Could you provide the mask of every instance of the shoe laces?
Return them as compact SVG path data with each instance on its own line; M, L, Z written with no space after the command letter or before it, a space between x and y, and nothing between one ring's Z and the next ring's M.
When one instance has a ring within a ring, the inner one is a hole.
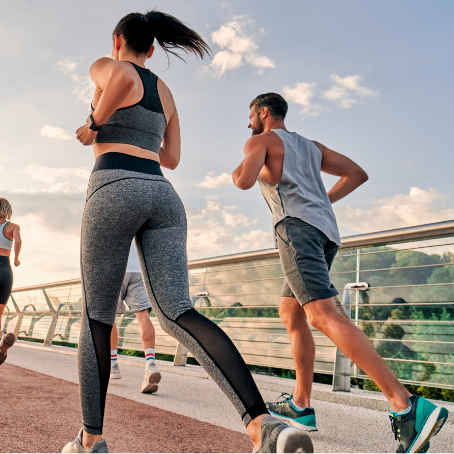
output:
M290 401L292 397L292 395L284 392L285 393L281 393L281 395L277 398L280 399L284 399L278 402L277 401L277 405L281 405L285 404L285 403Z
M398 427L398 422L395 416L394 415L390 415L389 418L391 422L391 429L395 436L395 440L399 440L400 442L400 430Z

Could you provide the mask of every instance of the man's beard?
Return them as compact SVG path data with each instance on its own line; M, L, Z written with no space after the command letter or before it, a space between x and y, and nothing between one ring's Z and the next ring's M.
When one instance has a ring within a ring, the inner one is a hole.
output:
M253 125L252 130L252 135L256 135L260 134L264 132L264 126L260 119L257 119L257 122Z

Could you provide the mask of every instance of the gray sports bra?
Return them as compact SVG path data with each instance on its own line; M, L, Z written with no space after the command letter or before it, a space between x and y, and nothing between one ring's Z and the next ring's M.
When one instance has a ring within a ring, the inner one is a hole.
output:
M142 81L144 89L144 94L142 99L136 104L126 107L118 109L110 116L98 133L94 143L119 143L132 145L152 151L159 154L162 141L166 128L166 120L158 92L157 85L158 77L149 70L141 67L129 61L134 66ZM95 110L92 105L92 113Z
M2 224L0 224L0 248L10 250L12 249L13 240L11 240L5 236L4 231L5 228L9 221L6 221Z

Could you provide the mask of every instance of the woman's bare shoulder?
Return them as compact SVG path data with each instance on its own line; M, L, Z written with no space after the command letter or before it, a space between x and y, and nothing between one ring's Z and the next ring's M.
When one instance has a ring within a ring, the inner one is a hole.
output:
M111 74L115 72L120 72L130 73L134 77L136 76L136 72L131 65L124 61L115 60L109 57L102 57L93 63L90 68L90 76L94 81L98 78L102 78L103 75Z
M11 222L7 222L9 223L5 226L4 233L11 235L16 231L19 232L20 230L20 229L19 225Z

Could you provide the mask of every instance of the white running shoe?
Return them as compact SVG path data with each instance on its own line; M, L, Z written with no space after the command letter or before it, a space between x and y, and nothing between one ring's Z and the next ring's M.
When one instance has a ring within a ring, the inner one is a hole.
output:
M155 362L152 362L146 369L142 386L141 393L153 393L157 392L158 388L158 384L161 379L161 375L159 371L156 366Z
M110 376L111 379L121 379L122 377L118 364L115 364L115 365L111 367L111 371Z

